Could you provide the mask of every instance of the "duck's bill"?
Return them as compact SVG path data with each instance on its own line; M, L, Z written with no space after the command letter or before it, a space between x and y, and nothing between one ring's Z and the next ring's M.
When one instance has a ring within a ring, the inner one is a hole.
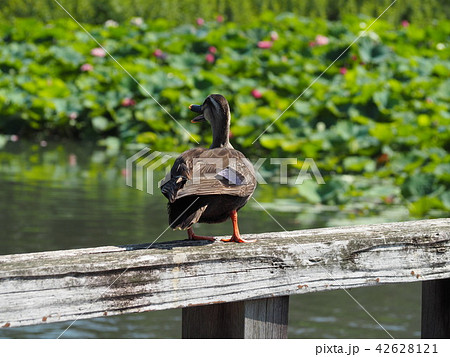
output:
M199 105L191 104L189 107L190 110L197 113L202 113L201 105Z
M197 105L191 104L189 107L190 110L197 113L199 113L201 114L190 121L193 123L197 123L206 121L206 120L202 112L202 108L201 105Z
M203 114L200 114L200 115L196 117L191 120L192 123L197 123L206 121L206 120Z

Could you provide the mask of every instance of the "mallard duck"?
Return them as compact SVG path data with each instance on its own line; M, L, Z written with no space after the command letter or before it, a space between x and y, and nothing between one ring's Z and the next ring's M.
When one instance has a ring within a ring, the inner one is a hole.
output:
M238 226L237 211L247 203L256 188L256 179L254 170L252 165L241 152L235 150L229 141L230 111L228 101L220 94L210 94L201 105L190 105L188 109L200 115L191 120L192 123L209 122L212 128L213 140L209 148L195 148L184 152L176 159L174 164L161 187L162 194L169 200L168 206L169 222L171 229L187 230L189 239L215 241L215 237L201 236L194 234L192 227L195 223L219 223L231 218L233 229L232 237L221 241L247 243L252 241L241 238Z

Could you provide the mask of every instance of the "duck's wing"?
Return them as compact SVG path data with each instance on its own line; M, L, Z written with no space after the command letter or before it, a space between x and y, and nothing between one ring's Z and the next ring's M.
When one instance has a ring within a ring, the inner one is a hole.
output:
M236 150L228 148L215 148L201 151L203 152L193 152L189 151L183 154L181 166L185 165L183 169L186 179L178 190L175 199L192 195L219 195L223 194L242 197L250 196L254 191L256 187L256 180L253 166L247 158L240 152Z
M170 203L173 203L177 197L178 192L184 187L186 183L192 176L192 162L193 158L201 155L206 149L202 148L195 148L182 153L176 160L170 171L163 180L161 186L161 191L166 198L168 199Z

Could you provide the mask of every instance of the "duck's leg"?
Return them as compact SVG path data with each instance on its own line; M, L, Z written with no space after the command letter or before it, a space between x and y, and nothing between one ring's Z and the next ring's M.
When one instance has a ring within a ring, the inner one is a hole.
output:
M188 228L187 232L188 234L188 239L193 240L203 240L214 241L217 240L213 237L205 236L201 236L195 235L192 228Z
M223 242L228 242L247 243L252 243L257 241L255 240L246 240L242 238L241 238L238 226L237 210L233 210L230 214L230 216L233 226L233 234L231 238L222 239Z

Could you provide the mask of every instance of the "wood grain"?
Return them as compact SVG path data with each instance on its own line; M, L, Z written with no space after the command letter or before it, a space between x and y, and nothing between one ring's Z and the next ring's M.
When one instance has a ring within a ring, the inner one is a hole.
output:
M287 338L289 297L287 296L282 296L273 298L250 300L184 308L182 312L182 338L215 338L276 339Z
M196 241L179 241L149 245L116 246L0 256L0 327L10 327L139 312L266 298L337 289L450 278L450 218L385 224L268 233L242 236L247 239L257 238L257 243L248 244Z
M450 338L450 279L444 279L440 280L424 281L422 284L422 315L421 338L445 338Z

